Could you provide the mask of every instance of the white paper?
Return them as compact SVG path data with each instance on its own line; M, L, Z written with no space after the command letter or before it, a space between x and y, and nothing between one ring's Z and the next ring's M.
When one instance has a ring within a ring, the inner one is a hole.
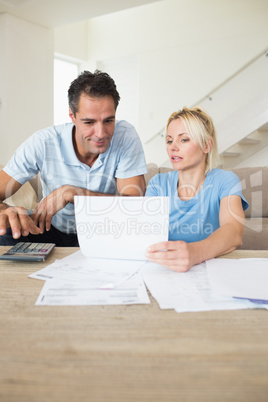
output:
M268 301L268 258L229 259L222 259L213 259L206 262L210 282L212 290L219 295L223 295L244 298L255 300L263 300Z
M140 274L137 272L132 277L116 288L107 290L101 289L93 289L85 283L84 284L59 282L58 279L47 280L37 300L36 305L114 305L137 304L149 304L150 302L144 283Z
M160 242L168 240L169 210L169 197L97 197L75 196L74 198L76 225L79 244L83 254L86 256L96 258L113 258L117 259L146 260L145 253L148 246Z
M188 271L184 273L175 272L162 267L160 265L152 263L148 263L143 266L141 270L143 278L147 287L162 309L169 309L173 308L177 312L188 312L199 311L222 310L250 308L267 308L267 305L252 303L247 300L241 300L226 296L219 296L212 292L208 278L207 271L205 263L194 266Z
M57 279L59 285L59 281L68 282L86 284L87 288L96 289L112 288L118 286L124 282L140 269L144 262L140 261L117 260L97 259L85 257L80 250L60 260L57 260L52 264L28 276L29 277L42 280Z

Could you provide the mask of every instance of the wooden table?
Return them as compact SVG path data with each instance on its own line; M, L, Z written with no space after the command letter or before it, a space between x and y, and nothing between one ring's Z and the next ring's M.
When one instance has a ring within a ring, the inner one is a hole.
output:
M173 310L160 310L155 300L151 298L151 305L107 306L60 306L34 306L43 285L42 281L31 279L27 276L48 264L77 250L73 248L56 248L46 263L16 263L0 261L0 402L82 401L145 402L200 401L268 402L268 310L244 310L189 313L177 313ZM268 251L236 251L226 256L227 258L254 257L268 257ZM1 255L8 247L0 247Z

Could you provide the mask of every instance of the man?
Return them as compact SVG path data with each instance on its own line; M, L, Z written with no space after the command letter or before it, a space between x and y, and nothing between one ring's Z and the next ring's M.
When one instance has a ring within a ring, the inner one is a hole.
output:
M34 134L20 146L8 163L0 173L0 245L15 244L19 241L44 242L52 242L59 246L78 246L76 233L73 202L75 195L96 196L107 196L111 195L136 196L144 195L145 189L144 175L147 171L142 145L134 127L125 121L115 121L115 115L120 98L113 79L107 74L97 70L93 73L85 71L72 82L68 91L69 105L69 116L73 122L57 126L53 126L39 131ZM34 177L39 171L43 192L43 198L31 215L22 207L8 207L3 201L14 193L27 181Z

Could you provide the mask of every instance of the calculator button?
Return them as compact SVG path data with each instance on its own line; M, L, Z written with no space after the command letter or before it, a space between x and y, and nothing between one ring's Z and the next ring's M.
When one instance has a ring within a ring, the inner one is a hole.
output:
M44 261L46 257L52 250L55 246L55 244L49 243L38 243L24 242L20 242L10 248L7 252L0 256L0 259L7 259L25 261Z
M14 251L20 248L24 243L20 242L18 243L12 247L12 252L14 249Z
M17 250L17 251L22 252L29 247L31 243L27 242L29 243L21 243L21 245Z
M36 252L40 252L40 250L44 247L45 243L38 243L35 249Z

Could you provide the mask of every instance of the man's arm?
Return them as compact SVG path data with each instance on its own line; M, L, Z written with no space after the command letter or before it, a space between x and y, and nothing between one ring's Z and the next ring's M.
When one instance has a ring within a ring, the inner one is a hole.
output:
M28 214L26 209L22 207L11 207L4 203L3 201L7 198L13 195L21 186L21 184L15 180L4 171L2 170L0 173L0 235L5 235L7 227L11 227L12 232L12 236L16 239L20 237L21 235L26 236L30 233L37 234L41 233L40 229L34 224L32 220Z
M3 170L1 170L0 173L0 200L1 202L7 198L8 198L14 194L21 186L21 184L15 180L10 176Z
M144 175L140 175L138 176L137 176L125 179L117 179L117 187L119 195L124 196L144 196L146 187L145 182Z
M65 185L55 190L41 201L33 212L32 217L34 223L40 227L42 233L46 230L50 230L52 218L57 212L65 207L69 203L74 203L74 196L115 196L115 194L111 194L96 192L81 188L69 185ZM117 179L117 184L118 194L121 196L143 196L145 192L145 180L143 175L125 179Z

